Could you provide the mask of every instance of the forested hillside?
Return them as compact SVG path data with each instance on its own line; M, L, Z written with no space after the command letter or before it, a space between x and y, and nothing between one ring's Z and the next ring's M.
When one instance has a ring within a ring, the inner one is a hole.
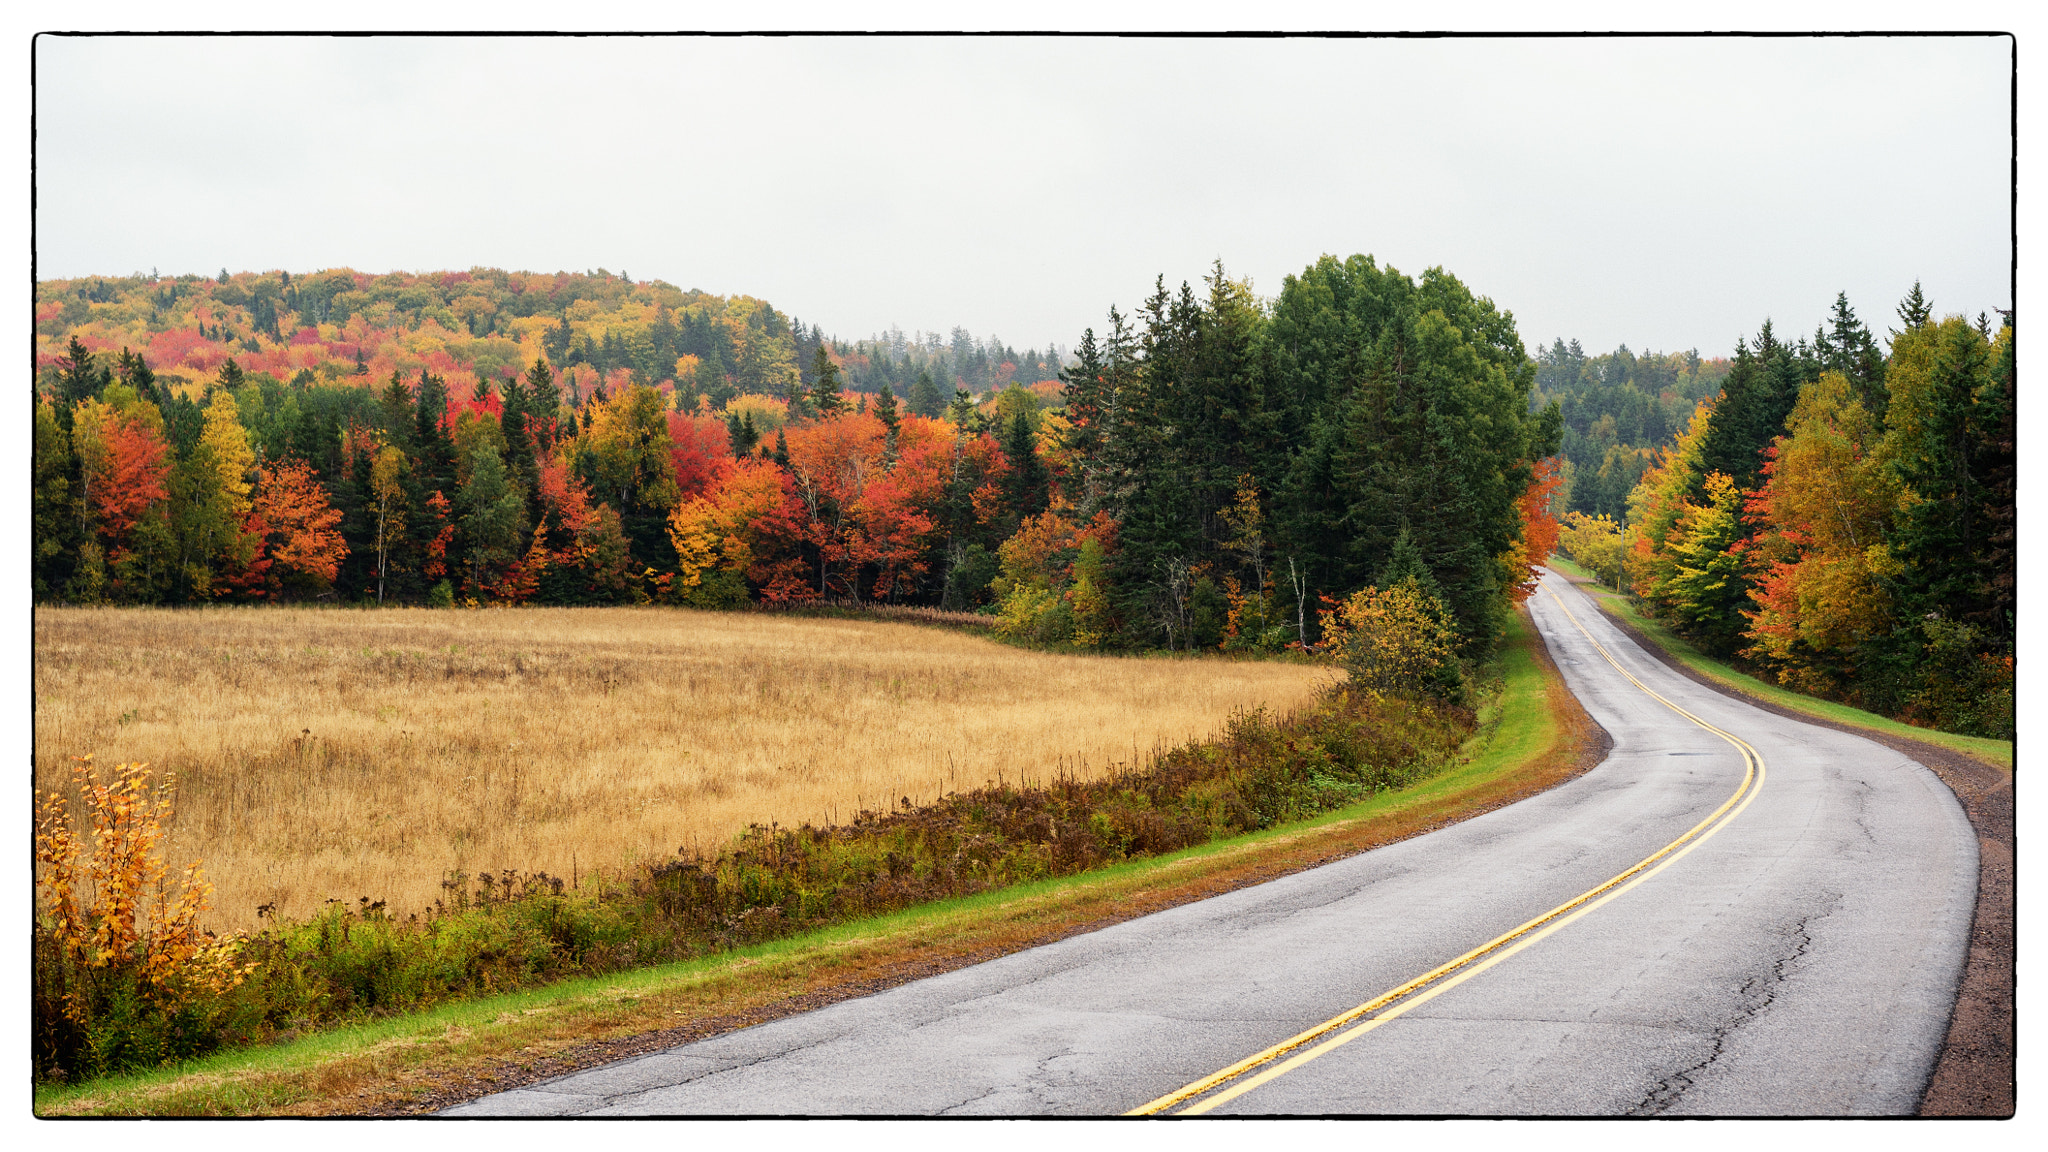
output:
M37 598L126 604L311 598L352 603L678 603L714 607L843 598L986 610L1011 634L1086 647L1278 647L1310 644L1368 609L1418 612L1471 654L1488 650L1531 556L1548 552L1543 505L1530 486L1559 437L1557 412L1529 413L1534 370L1507 315L1438 268L1416 279L1358 257L1319 260L1266 302L1217 267L1204 292L1158 285L1132 316L1115 310L1064 359L968 336L833 341L749 297L723 298L615 276L494 272L372 277L350 272L54 282L38 286L34 581Z
M1618 517L1625 512L1627 497L1649 464L1656 449L1669 443L1700 401L1715 393L1730 367L1726 358L1702 358L1698 352L1633 354L1625 343L1611 353L1586 356L1577 340L1556 339L1550 348L1537 350L1536 387L1532 409L1556 401L1562 417L1560 510Z
M1710 653L1737 658L1793 688L1955 731L2008 738L2012 731L2016 590L2014 347L2010 316L1995 330L1988 316L1938 318L1917 284L1899 307L1887 350L1841 297L1811 338L1782 339L1769 322L1737 346L1716 387L1682 422L1670 422L1671 440L1651 454L1628 448L1649 464L1617 510L1604 480L1595 499L1579 499L1580 467L1561 537L1567 550L1610 582L1626 582L1653 612ZM1622 389L1609 408L1648 410Z

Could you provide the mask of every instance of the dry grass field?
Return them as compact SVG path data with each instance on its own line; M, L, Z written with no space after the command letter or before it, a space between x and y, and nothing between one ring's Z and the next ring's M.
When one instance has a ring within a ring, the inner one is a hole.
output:
M650 609L390 610L378 612L277 608L183 610L38 608L34 613L35 775L39 790L67 787L71 757L91 753L101 765L139 759L179 774L180 798L170 857L178 865L201 858L216 889L212 925L253 930L260 903L303 917L326 899L384 898L398 913L431 905L445 870L541 870L562 875L722 842L751 822L822 822L987 781L1097 773L1160 745L1214 732L1234 709L1262 704L1279 713L1307 702L1328 673L1297 664L1063 656L1012 649L970 635L904 624Z

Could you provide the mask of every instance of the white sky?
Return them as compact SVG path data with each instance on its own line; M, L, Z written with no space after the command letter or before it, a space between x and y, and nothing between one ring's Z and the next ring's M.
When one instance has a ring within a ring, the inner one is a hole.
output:
M722 293L749 292L843 337L961 325L1021 348L1072 343L1114 303L1132 309L1158 275L1196 281L1217 257L1266 296L1319 254L1370 253L1412 275L1438 263L1515 315L1525 341L1723 353L1768 316L1790 333L1810 332L1840 290L1879 333L1916 277L1941 311L2010 307L2011 40L2002 38L1421 40L887 39L77 39L36 40L37 273L42 276L263 269L609 269Z

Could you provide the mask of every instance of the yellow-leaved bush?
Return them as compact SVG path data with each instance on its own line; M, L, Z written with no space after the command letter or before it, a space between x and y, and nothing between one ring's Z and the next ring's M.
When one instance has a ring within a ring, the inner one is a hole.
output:
M88 757L78 758L72 777L90 823L89 834L75 826L66 798L51 792L38 797L35 833L37 900L34 927L34 1045L38 1074L89 1075L109 1068L164 1062L201 1053L214 1030L204 1020L223 1008L222 995L238 986L256 966L242 961L243 936L217 937L197 926L212 890L196 862L172 877L159 848L173 815L174 782L167 774L153 784L146 763L123 763L104 773Z
M1353 685L1380 693L1417 693L1455 697L1459 680L1455 654L1457 634L1447 608L1415 579L1409 577L1385 589L1367 586L1323 614L1324 651L1333 655L1346 670Z

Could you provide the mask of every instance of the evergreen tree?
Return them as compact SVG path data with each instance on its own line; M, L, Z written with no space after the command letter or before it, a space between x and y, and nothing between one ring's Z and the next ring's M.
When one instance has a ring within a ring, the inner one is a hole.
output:
M412 392L395 369L379 397L381 425L389 444L398 448L408 457L413 454L417 429L417 419Z
M471 454L469 479L460 492L456 505L459 512L458 532L473 594L519 556L526 527L526 500L493 445L485 441Z
M815 381L811 387L810 396L811 404L821 417L830 417L847 407L841 393L840 371L824 347L820 346L814 357L812 373Z
M448 394L444 379L422 369L415 397L415 428L413 442L416 459L414 472L423 488L448 493L455 488L454 445L447 427Z
M1819 364L1810 356L1777 340L1767 319L1752 344L1738 340L1734 365L1724 383L1721 397L1712 414L1710 427L1702 448L1703 474L1719 472L1729 475L1742 490L1753 491L1759 488L1764 449L1784 431L1785 419L1791 413L1801 386L1819 376Z
M61 373L57 404L61 424L68 434L72 412L80 402L97 397L110 379L110 373L94 363L94 358L75 334L69 340L66 354L58 363Z
M241 389L245 380L245 373L233 357L229 357L218 370L208 394L207 403L215 391L235 393Z
M1046 510L1049 500L1049 471L1037 451L1035 433L1027 416L1018 412L1005 428L1002 445L1009 464L1009 471L1004 480L1007 503L1013 515L1020 519L1038 514Z
M1897 313L1907 332L1928 324L1932 318L1932 304L1923 295L1921 283L1916 279L1910 292L1899 304ZM1894 339L1902 334L1901 330L1891 331Z
M900 419L895 398L886 381L881 387L875 406L875 413L885 427L885 438L884 455L885 467L893 468L898 456L898 444Z
M560 415L561 398L554 374L546 360L537 357L534 363L527 371L525 378L525 409L529 414L545 418L554 418Z
M501 425L505 440L505 462L509 473L518 484L529 490L533 487L536 474L535 445L528 427L530 399L521 377L510 373L502 384L503 410Z
M752 409L748 408L744 413L737 410L725 410L724 420L735 458L744 458L751 453L753 446L759 443L762 437L754 423ZM746 447L741 447L744 436Z
M1987 563L2001 519L1987 490L2004 459L1996 446L2006 427L2005 400L1993 367L1993 349L1965 320L1955 317L1907 330L1894 345L1895 361L1900 362L1894 408L1889 412L1886 449L1900 478L1914 497L1901 508L1891 550L1904 567L1895 580L1907 617L1987 617L1991 609Z
M77 468L71 450L69 430L60 422L56 405L46 400L35 404L32 448L31 495L32 529L31 575L33 595L38 602L54 598L70 583L77 557L77 521L72 512L71 492Z
M913 414L932 419L939 418L945 412L945 400L934 380L929 368L921 368L908 395L908 408Z
M965 388L956 389L954 397L946 412L946 418L957 426L960 430L969 434L979 434L986 429L986 420L980 413L971 394Z
M1826 326L1816 334L1814 345L1821 369L1841 372L1853 385L1866 410L1879 420L1883 417L1886 401L1884 386L1884 357L1873 336L1855 315L1846 298L1846 293L1838 293Z

